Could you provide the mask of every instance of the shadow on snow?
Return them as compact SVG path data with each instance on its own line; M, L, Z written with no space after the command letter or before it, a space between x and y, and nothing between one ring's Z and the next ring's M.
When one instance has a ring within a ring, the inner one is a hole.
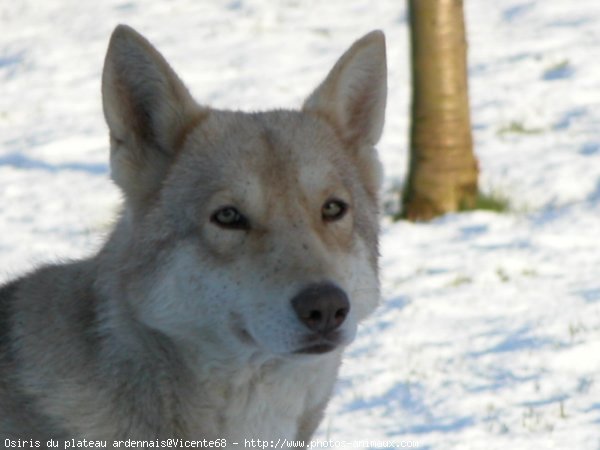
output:
M95 175L106 174L108 171L108 164L92 163L77 163L73 162L69 163L65 163L51 164L46 162L33 159L21 154L14 152L0 157L0 166L10 166L21 169L35 169L44 170L50 172L57 172L65 170L80 171Z

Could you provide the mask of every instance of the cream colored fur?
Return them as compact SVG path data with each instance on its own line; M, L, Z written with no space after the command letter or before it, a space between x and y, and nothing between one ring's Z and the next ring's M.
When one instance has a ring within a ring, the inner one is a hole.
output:
M0 319L8 323L0 342L0 438L157 439L171 437L194 439L300 439L309 441L319 423L334 384L344 347L354 338L358 324L376 307L379 295L377 259L378 214L377 195L382 172L374 147L382 133L386 93L385 44L381 32L372 32L355 43L340 59L323 83L309 97L301 110L248 113L215 110L196 103L166 61L141 35L126 26L116 27L106 57L102 87L104 110L110 133L112 177L125 193L124 212L102 251L88 261L45 267L0 289ZM334 348L319 354L307 354L307 343L317 339L295 312L290 301L305 287L327 282L344 292L349 302L348 314L333 336ZM215 213L232 206L247 219L247 226L232 230L215 221ZM334 221L324 220L323 207L331 198L348 205L346 215Z

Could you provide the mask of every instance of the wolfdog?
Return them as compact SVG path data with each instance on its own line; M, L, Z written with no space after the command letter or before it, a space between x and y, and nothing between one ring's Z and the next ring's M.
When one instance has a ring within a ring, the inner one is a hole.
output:
M344 348L354 337L358 325L378 304L378 194L382 170L374 147L382 134L387 91L384 33L375 30L353 44L299 109L247 113L214 109L197 103L161 54L143 37L127 25L119 25L111 36L102 76L103 111L109 129L111 177L123 192L123 211L99 254L84 260L42 267L0 288L0 436L5 447L27 440L45 445L47 439L137 439L221 439L220 445L233 445L248 439L293 439L308 442L318 426L333 388Z

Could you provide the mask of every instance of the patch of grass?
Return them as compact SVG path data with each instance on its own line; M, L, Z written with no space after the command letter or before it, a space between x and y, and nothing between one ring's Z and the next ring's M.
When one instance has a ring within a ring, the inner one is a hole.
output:
M500 280L504 283L508 282L510 279L510 278L506 271L502 268L498 268L496 271L496 273Z
M504 193L493 191L489 193L479 192L476 201L475 209L482 210L494 211L500 213L507 212L511 210L511 203L509 199Z
M490 211L498 213L519 212L523 212L527 210L521 211L521 206L515 206L509 197L503 190L495 188L489 189L478 191L474 201L470 200L461 202L458 207L457 212L465 212L477 210ZM384 215L390 217L392 221L398 221L406 218L402 209L402 189L396 185L394 188L383 193L383 211Z
M311 31L316 34L327 37L330 37L331 35L331 30L327 28L313 28Z
M574 71L568 59L564 59L546 68L543 73L542 78L545 80L552 80L568 78L572 75Z
M502 136L508 134L524 134L529 135L542 133L545 130L541 128L534 128L528 127L520 121L511 121L509 124L502 127L498 130L497 135Z
M567 59L563 59L563 60L552 65L548 67L545 71L545 73L553 72L561 70L563 70L569 67L569 60Z
M466 205L460 205L459 211L465 211L480 210L493 211L499 213L509 212L512 208L510 199L500 191L494 190L490 192L485 192L479 191L477 194L474 205L470 206Z
M574 340L579 334L587 332L586 328L583 324L579 323L570 323L569 326L569 330L570 340Z
M564 401L560 401L559 412L559 414L560 418L564 419L568 417L567 416L565 412Z
M466 284L472 283L472 278L462 275L458 275L455 279L451 281L449 285L452 287L457 287Z
M534 269L523 269L522 271L522 275L528 277L537 277L538 275L537 271Z

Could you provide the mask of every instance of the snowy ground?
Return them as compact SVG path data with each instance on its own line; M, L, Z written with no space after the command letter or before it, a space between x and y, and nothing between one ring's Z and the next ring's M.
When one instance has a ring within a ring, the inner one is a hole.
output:
M479 212L445 217L430 224L394 223L383 217L382 258L383 304L348 352L339 385L318 437L342 440L416 440L422 448L450 449L600 449L600 3L596 0L466 0L470 50L470 87L475 140L485 189L511 197L516 211L506 214ZM390 77L388 120L380 151L387 170L386 201L394 200L406 174L409 80L406 5L396 0L304 0L159 1L3 0L0 6L0 282L43 261L86 255L97 249L118 208L119 194L108 180L106 131L101 112L99 78L108 37L115 23L128 23L149 37L170 60L199 101L226 108L257 109L298 105L352 40L376 27L387 34Z

